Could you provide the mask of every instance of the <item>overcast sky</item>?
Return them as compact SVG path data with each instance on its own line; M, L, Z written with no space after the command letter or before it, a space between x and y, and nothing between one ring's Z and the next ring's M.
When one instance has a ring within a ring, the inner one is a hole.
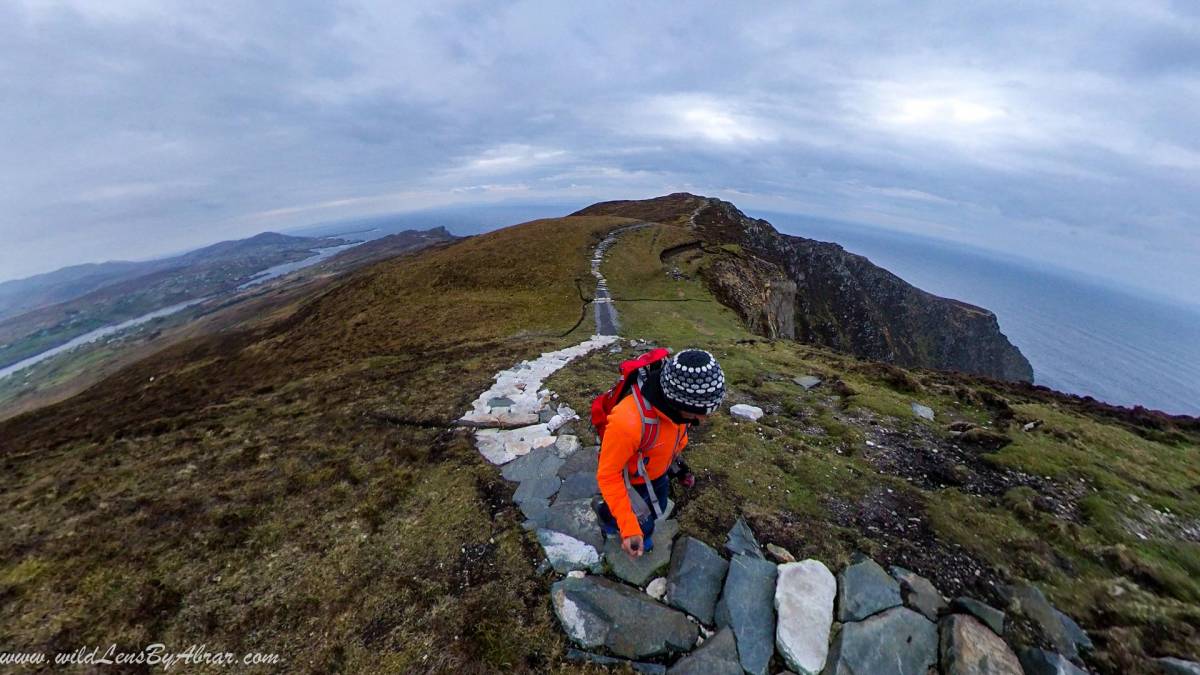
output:
M1084 271L1195 303L1200 293L1200 4L1191 0L984 2L627 3L497 2L376 3L291 0L272 2L97 0L0 2L0 279L23 276L82 261L153 256L228 238L329 220L460 203L638 198L685 190L726 198L744 208L811 214L954 240Z

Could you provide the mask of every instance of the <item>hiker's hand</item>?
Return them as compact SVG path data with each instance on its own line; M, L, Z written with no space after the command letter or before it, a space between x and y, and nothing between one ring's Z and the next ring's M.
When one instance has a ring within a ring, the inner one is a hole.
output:
M622 542L622 549L632 558L640 557L643 553L643 536L632 536L630 537L625 537Z

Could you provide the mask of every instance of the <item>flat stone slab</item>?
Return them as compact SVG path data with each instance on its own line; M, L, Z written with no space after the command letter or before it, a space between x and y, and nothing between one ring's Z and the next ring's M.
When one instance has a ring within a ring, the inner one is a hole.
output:
M578 473L590 472L594 476L598 467L598 458L599 448L595 446L590 446L581 449L567 457L564 464L559 468L558 473L559 477L565 479L571 475Z
M743 671L739 661L738 652L735 637L731 629L726 628L718 632L690 654L679 661L668 671L668 675L742 675Z
M549 434L546 424L535 424L515 429L483 429L475 432L475 444L480 453L490 462L497 465L502 465L530 452L534 449L555 444L555 437Z
M981 622L972 616L964 614L952 614L943 618L939 624L941 666L943 675L1024 675L1017 657L1003 640Z
M792 381L806 390L810 390L821 384L822 380L817 377L809 375L809 376L794 377Z
M973 598L961 596L952 601L951 610L960 613L970 614L982 622L998 635L1003 635L1005 619L1005 613L982 602Z
M739 517L727 535L725 549L732 555L746 555L760 559L764 558L763 552L753 532L743 517Z
M665 666L658 664L646 663L595 654L571 648L565 653L568 660L581 663L591 663L607 667L628 667L637 673L644 675L666 675L667 671Z
M715 608L722 589L729 564L717 551L701 541L690 537L682 537L675 544L669 572L666 581L666 596L668 604L689 614L705 624L713 625Z
M776 646L789 668L800 675L815 675L823 669L827 660L837 584L834 575L823 563L811 559L803 561L779 565L774 601L777 617L775 638Z
M734 631L739 652L739 658L745 672L751 675L766 675L768 666L775 650L775 630L776 620L774 604L777 571L775 565L763 559L744 555L737 555L731 560L723 591L716 614L717 625L722 628L729 627Z
M859 621L879 612L902 604L899 582L891 576L873 560L863 557L857 562L846 567L838 576L838 620L843 622Z
M557 582L551 588L552 604L563 629L571 640L585 649L604 648L621 657L636 659L688 651L695 647L700 631L683 613L660 604L634 588L595 575L582 578L568 577Z
M533 523L533 529L538 529L544 527L549 511L549 501L545 499L532 499L517 504L528 522Z
M552 567L561 575L576 570L585 570L596 572L601 570L601 556L594 547L563 533L542 529L537 531L537 537Z
M611 573L625 582L641 587L646 585L660 570L670 563L673 541L679 530L678 521L670 520L656 522L653 538L654 546L653 550L637 558L632 558L621 549L621 540L617 537L608 538L604 544L603 550L609 564Z
M914 402L911 403L911 408L915 416L929 421L933 421L935 417L935 413L930 407Z
M1086 671L1079 668L1061 654L1040 649L1032 648L1024 648L1019 651L1018 658L1025 675L1089 675Z
M558 492L561 482L557 475L535 477L522 482L514 493L513 499L518 505L529 500L548 500Z
M926 675L929 669L938 663L938 628L918 613L903 607L894 607L863 621L846 623L834 643L824 675Z
M938 622L941 611L947 607L946 601L936 587L929 581L923 577L911 571L894 565L891 569L891 574L900 584L903 603L910 608L916 610L931 621Z
M502 467L501 472L502 477L509 481L522 482L533 478L545 476L556 476L559 468L566 462L547 447L541 447L509 462Z
M604 538L599 526L595 512L592 508L590 500L556 500L549 508L546 515L545 529L561 532L593 546L599 551L604 547Z
M599 490L595 473L585 471L569 475L565 478L559 491L559 499L570 500L589 499L593 496L599 494Z
M744 404L736 404L730 407L730 415L736 419L744 421L755 422L763 416L764 412L760 407Z

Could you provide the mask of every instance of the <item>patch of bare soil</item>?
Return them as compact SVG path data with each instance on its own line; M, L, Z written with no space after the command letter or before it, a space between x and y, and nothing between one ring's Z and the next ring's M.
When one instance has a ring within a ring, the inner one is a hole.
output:
M1079 523L1080 516L1078 502L1088 489L1084 483L1057 482L994 463L988 459L988 452L976 445L951 442L922 424L900 430L894 420L877 417L865 411L858 410L842 419L863 430L866 440L861 456L880 472L901 477L925 489L957 488L964 492L980 497L999 498L1011 489L1022 486L1031 488L1037 495L1034 506L1061 519Z
M917 495L878 487L853 504L834 497L825 502L837 525L854 529L877 545L872 557L883 566L898 565L926 577L945 595L952 597L964 594L996 601L995 585L1004 581L999 574L958 546L940 541L925 519L925 508Z

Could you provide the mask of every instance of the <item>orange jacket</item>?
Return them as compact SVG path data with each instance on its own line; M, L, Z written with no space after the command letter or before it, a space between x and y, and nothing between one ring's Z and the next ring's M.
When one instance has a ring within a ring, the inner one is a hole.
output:
M638 474L637 461L637 450L642 438L642 421L637 408L636 397L631 394L619 402L609 414L600 451L597 473L597 481L602 495L618 525L622 538L643 535L625 486L622 470L628 468L631 483L638 484L643 482ZM687 444L687 425L678 425L651 408L650 416L658 419L659 430L655 443L644 451L646 472L651 481L665 474L674 459Z

